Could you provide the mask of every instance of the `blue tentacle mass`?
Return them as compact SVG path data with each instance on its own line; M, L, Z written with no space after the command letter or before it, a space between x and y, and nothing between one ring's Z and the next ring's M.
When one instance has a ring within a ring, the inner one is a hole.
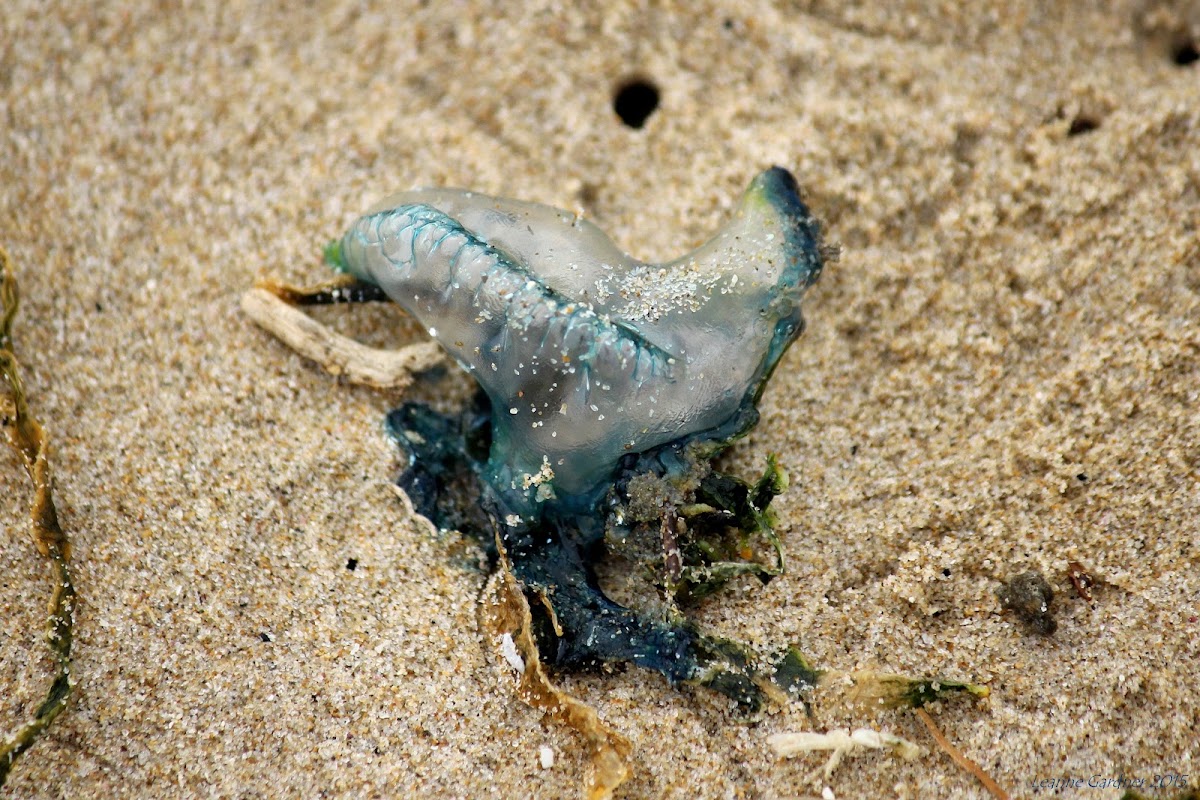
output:
M541 625L541 645L549 660L564 666L624 660L659 670L671 680L704 683L752 706L763 700L762 676L788 688L811 682L815 674L795 658L762 672L740 646L700 634L683 621L655 619L612 602L602 592L593 567L609 542L639 537L659 542L668 567L664 584L678 598L705 593L735 574L775 575L762 565L736 565L747 535L764 534L773 542L766 505L786 482L774 465L755 486L713 471L710 459L757 422L755 405L765 383L787 348L804 329L799 300L823 269L820 232L788 171L773 167L755 178L730 220L707 244L668 264L647 264L626 256L596 226L552 207L454 190L414 190L391 198L363 216L326 252L335 267L379 289L414 316L477 381L486 397L455 419L409 403L389 416L389 426L412 457L401 483L419 510L439 523L472 530L486 543L497 531L524 586L551 598L558 626Z

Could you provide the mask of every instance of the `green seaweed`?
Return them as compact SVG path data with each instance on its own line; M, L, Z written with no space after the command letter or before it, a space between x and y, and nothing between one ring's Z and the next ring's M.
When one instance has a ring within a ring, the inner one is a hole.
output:
M680 510L688 520L690 535L684 545L684 564L681 583L676 590L676 597L682 601L697 600L717 591L734 578L745 575L756 577L764 584L785 571L782 545L774 531L775 517L768 507L774 497L786 490L788 482L786 473L771 454L763 474L753 486L737 477L713 471L704 478L695 492L695 503ZM775 563L768 565L752 560L756 536L764 540L773 550Z
M610 550L655 572L661 571L663 588L679 603L695 602L713 593L738 576L753 576L765 584L785 571L782 546L774 531L775 518L769 507L770 501L787 487L787 477L772 455L762 476L753 484L710 467L711 450L695 446L686 448L681 464L663 464L655 458L639 459L616 478L607 503L610 510L606 538ZM772 550L772 563L763 563L754 557L764 545Z
M789 648L780 659L775 662L773 682L782 688L790 695L796 695L805 690L816 686L825 674L822 670L818 670L809 664L797 648Z
M911 677L902 675L861 672L853 675L855 683L852 693L859 701L869 704L874 703L893 709L907 708L919 709L935 701L957 694L964 694L980 698L989 697L990 689L986 686L973 683L926 677Z

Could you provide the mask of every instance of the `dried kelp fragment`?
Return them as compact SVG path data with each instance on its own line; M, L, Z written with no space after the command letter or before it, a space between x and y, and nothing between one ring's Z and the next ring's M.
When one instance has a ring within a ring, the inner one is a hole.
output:
M19 293L8 253L0 246L0 371L7 394L1 398L0 412L9 442L20 455L34 487L34 494L31 506L31 533L37 551L50 560L54 578L47 629L47 639L58 666L57 673L44 700L29 721L7 735L0 744L0 787L4 784L16 759L31 746L65 708L72 690L71 652L75 595L69 564L71 546L59 523L53 499L54 480L48 457L49 442L44 430L30 412L21 379L12 336L12 324L18 309Z
M631 744L604 723L593 708L555 686L545 674L533 633L533 623L527 598L513 575L501 544L497 541L500 552L499 568L489 581L483 601L484 628L496 644L501 655L518 674L518 691L526 703L547 713L577 731L587 741L591 766L586 792L587 800L609 800L616 788L628 778Z

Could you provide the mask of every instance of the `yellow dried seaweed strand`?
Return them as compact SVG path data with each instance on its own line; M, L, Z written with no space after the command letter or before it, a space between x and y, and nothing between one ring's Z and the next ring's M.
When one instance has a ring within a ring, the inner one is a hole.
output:
M632 749L628 740L608 727L593 708L555 686L544 672L532 631L532 621L528 602L517 580L511 571L502 545L496 537L501 559L499 568L489 582L483 607L486 627L493 637L511 636L525 667L519 679L519 695L529 705L544 711L575 730L588 742L592 770L583 794L588 800L610 800L615 789L630 776L629 757Z
M0 744L0 786L4 785L15 760L43 734L66 706L71 692L71 651L75 594L69 570L70 545L59 523L52 496L53 477L48 458L48 440L42 427L29 412L14 350L11 332L19 301L18 289L8 253L0 246L0 372L9 396L3 398L3 413L6 420L5 429L11 444L21 456L34 487L34 497L31 506L31 534L37 550L50 560L54 574L54 587L49 606L47 633L48 642L58 664L58 672L44 700L31 719L6 736Z

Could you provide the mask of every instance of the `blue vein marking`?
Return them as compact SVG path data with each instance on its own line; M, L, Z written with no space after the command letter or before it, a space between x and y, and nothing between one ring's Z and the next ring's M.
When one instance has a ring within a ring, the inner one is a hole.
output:
M354 233L361 244L367 247L378 245L381 251L384 240L379 228L387 218L407 218L408 223L401 226L393 236L411 235L411 257L398 262L385 257L403 275L417 271L421 261L433 254L446 239L456 234L463 234L463 243L450 259L452 269L448 285L443 288L443 300L447 299L460 269L463 256L469 249L471 258L482 252L492 259L492 265L483 271L473 291L473 305L477 307L487 284L508 278L534 284L537 303L551 310L538 351L543 349L557 322L563 326L563 343L577 324L585 324L590 334L587 350L577 356L577 360L585 363L596 358L604 347L615 348L604 334L610 333L617 341L628 340L634 347L634 370L631 378L637 381L642 357L647 358L651 377L670 376L672 353L645 339L643 335L624 321L599 317L588 304L568 298L551 287L539 276L476 236L451 217L430 206L415 204L380 212L370 217L364 226L356 226ZM511 345L508 328L529 320L533 313L527 308L517 308L517 298L528 298L528 292L523 284L506 295L496 292L504 302L504 326L500 354L506 353ZM418 239L431 224L442 235L418 255ZM568 306L574 306L570 312L564 312Z

